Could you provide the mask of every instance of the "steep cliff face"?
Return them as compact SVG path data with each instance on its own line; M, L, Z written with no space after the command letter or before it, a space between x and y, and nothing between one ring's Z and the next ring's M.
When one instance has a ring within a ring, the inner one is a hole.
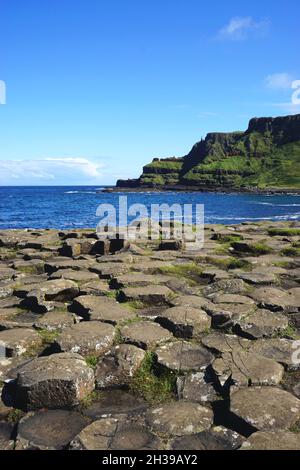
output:
M164 187L180 185L204 188L241 188L250 187L265 188L269 187L300 188L300 115L273 118L255 118L250 120L248 128L245 132L219 133L208 133L205 139L195 144L191 150L184 158L155 159L143 168L143 172L140 178L127 184L131 187ZM126 187L126 182L118 181L116 185Z

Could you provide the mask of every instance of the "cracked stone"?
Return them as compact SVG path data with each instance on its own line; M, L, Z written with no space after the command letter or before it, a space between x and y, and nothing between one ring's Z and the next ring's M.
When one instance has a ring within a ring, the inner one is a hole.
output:
M283 377L284 369L281 365L271 359L255 354L240 350L228 353L224 353L221 358L218 358L213 362L212 367L221 386L223 386L230 380L232 384L239 387L251 385L275 385L279 384Z
M287 429L292 427L300 418L300 400L295 397L291 394L278 388L272 387L249 387L240 389L233 394L231 398L231 410L233 413L258 430L262 430Z

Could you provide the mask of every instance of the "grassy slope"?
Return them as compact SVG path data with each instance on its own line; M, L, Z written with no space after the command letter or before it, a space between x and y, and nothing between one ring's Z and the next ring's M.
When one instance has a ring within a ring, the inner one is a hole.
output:
M146 184L160 185L169 184L175 184L179 182L186 184L201 186L224 186L237 187L246 186L262 188L270 187L295 188L300 188L300 141L278 146L274 145L271 136L267 134L253 133L249 135L243 134L224 151L224 146L218 141L208 142L208 153L200 164L194 165L186 172L182 172L183 161L155 161L146 166L146 170L141 177L141 183Z

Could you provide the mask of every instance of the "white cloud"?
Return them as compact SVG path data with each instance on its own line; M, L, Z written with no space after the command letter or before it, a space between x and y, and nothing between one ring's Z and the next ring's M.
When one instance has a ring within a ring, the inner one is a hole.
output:
M265 83L268 88L274 90L284 90L291 89L292 87L293 77L289 74L285 72L281 72L283 73L276 73L269 75L265 78Z
M222 39L235 40L242 40L246 38L251 35L264 35L268 30L270 24L270 20L266 20L256 21L250 16L247 17L235 17L231 18L229 22L223 27L219 30L218 34L218 38Z
M10 181L18 182L18 184L47 184L48 181L51 184L67 184L96 182L102 177L102 170L105 165L101 162L93 161L83 157L72 157L58 158L55 157L51 158L46 158L35 160L8 160L0 161L0 185L10 184Z

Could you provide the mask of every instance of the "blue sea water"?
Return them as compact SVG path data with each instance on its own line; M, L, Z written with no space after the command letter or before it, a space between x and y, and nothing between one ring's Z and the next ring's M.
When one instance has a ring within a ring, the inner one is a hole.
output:
M10 228L50 228L65 229L95 227L100 219L96 215L97 206L104 203L118 207L119 195L126 195L128 199L128 206L136 203L145 204L149 210L152 203L160 204L164 203L171 204L175 203L184 204L204 204L205 216L205 223L220 223L231 224L240 223L245 221L270 220L278 221L291 220L295 221L300 220L300 195L270 195L210 193L172 192L159 193L155 192L137 193L107 193L99 192L102 188L94 186L78 186L52 187L0 187L0 230Z

